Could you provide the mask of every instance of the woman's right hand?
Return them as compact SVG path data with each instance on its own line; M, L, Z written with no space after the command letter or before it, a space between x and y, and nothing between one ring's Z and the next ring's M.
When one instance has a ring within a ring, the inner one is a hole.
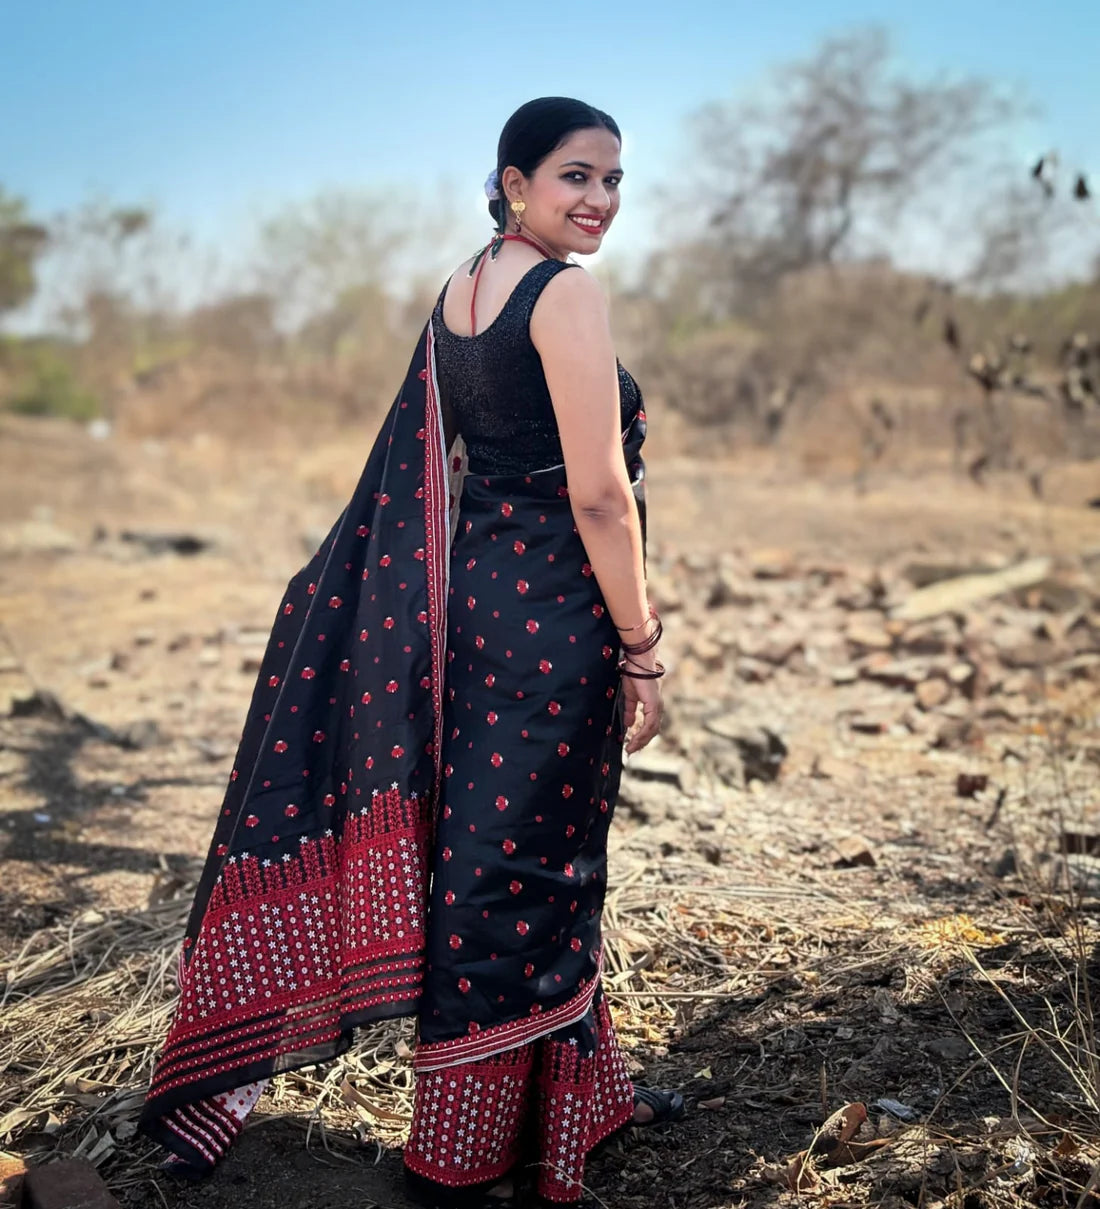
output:
M624 718L627 732L624 750L628 756L646 746L659 730L662 708L659 678L640 678L623 673L622 678L624 698ZM655 660L642 656L633 656L635 660L648 670L652 668ZM640 721L637 714L639 705L642 711ZM654 655L651 650L646 656Z

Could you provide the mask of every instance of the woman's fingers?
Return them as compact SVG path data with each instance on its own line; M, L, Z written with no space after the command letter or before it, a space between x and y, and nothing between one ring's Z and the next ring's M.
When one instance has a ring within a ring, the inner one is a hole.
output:
M628 683L624 687L625 706L624 711L624 732L625 749L628 754L633 750L632 745L637 731L638 699L632 685Z
M660 702L642 702L643 719L636 736L637 747L645 746L658 732L660 717Z
M627 754L631 754L643 747L658 733L661 715L661 703L659 689L654 685L648 685L640 691L633 683L626 691L626 718L628 729L627 740L625 749ZM641 722L637 721L637 707L640 703L642 707Z
M639 703L637 697L629 688L624 688L624 725L625 739L628 745L633 736L637 721L637 711Z

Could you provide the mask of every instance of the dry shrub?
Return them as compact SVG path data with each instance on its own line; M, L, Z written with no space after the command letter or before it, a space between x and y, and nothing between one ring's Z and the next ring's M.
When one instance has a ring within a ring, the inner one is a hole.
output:
M1064 370L1044 351L1051 343L1047 324L1035 324L1046 334L1038 350L1018 332L973 344L966 337L994 330L1006 313L999 299L988 302L992 317L978 323L979 304L971 298L961 310L950 292L924 278L898 272L884 261L846 266L818 266L789 274L741 320L669 322L656 307L631 306L628 327L662 323L663 339L644 346L639 363L642 375L683 420L684 450L701 456L755 445L772 446L794 456L805 469L863 471L874 464L908 468L951 461L962 470L982 459L1001 469L1034 471L1056 460L1093 457L1100 441L1100 409L1091 403L1068 408L1063 397ZM996 365L997 377L992 386L978 369ZM1025 352L1011 352L1012 340L1022 342Z

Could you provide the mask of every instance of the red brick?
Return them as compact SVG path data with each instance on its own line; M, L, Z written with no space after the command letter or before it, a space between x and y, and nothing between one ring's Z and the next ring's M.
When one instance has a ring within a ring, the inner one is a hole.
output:
M0 1162L0 1207L17 1206L21 1203L21 1195L26 1167L22 1159L10 1157L1 1157Z
M119 1203L109 1192L94 1167L83 1160L68 1159L29 1168L26 1175L24 1189L24 1209L120 1209Z

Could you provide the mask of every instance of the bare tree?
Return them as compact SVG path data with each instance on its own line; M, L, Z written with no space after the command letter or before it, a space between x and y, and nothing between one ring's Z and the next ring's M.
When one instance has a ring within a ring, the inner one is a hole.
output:
M285 328L301 329L308 325L322 345L337 343L358 323L357 310L367 322L377 315L379 295L395 300L436 280L440 271L474 245L476 227L457 207L463 195L447 180L419 186L327 189L303 201L289 203L262 220L252 261L257 290L278 299L278 319Z
M46 227L28 219L24 202L0 189L0 316L20 306L33 295L36 287L35 263L47 243L48 235Z
M196 276L196 251L188 234L164 229L154 211L146 207L119 205L106 198L93 198L51 219L49 252L43 264L42 298L44 317L74 339L88 338L106 299L112 299L117 312L149 318L180 311L184 280Z
M987 204L975 210L973 224L978 243L973 259L961 277L959 283L981 292L1015 290L1030 292L1053 288L1067 280L1100 277L1091 262L1097 255L1100 237L1095 208L1084 174L1061 170L1059 153L1051 150L1039 158L1026 178L1015 163L999 179L991 176L987 185Z
M883 250L903 211L917 195L925 195L974 154L978 139L1015 115L1018 108L981 79L917 81L896 69L887 34L874 29L827 39L811 58L779 69L772 94L763 102L711 104L693 117L692 154L704 184L701 203L695 199L703 221L698 260L711 266L708 294L712 308L729 313L766 290L788 272Z
M386 283L396 254L408 240L411 232L396 211L391 194L382 191L331 190L287 207L262 221L259 233L255 272L262 292L276 298L280 321L294 329L329 311L340 298Z

